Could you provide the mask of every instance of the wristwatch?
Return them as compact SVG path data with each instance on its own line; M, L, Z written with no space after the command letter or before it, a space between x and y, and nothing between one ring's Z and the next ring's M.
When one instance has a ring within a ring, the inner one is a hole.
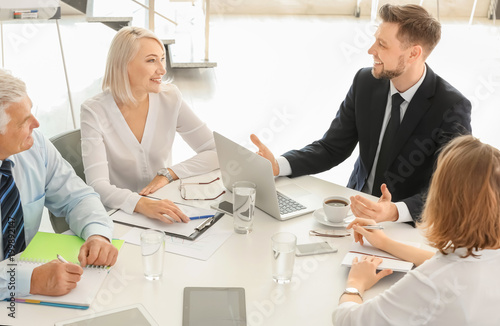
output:
M169 183L173 182L174 180L172 176L168 170L167 168L161 168L157 173L157 175L163 176L167 178Z
M343 294L354 294L358 295L361 299L362 301L363 299L363 298L361 294L358 289L351 287L349 287L344 290Z

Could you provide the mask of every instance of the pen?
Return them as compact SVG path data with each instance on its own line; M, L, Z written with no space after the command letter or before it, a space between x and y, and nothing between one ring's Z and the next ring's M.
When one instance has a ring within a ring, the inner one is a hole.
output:
M68 263L69 262L65 260L61 255L57 254L57 256L58 260L64 263Z
M190 217L190 220L193 220L202 219L214 217L214 215L204 215L200 216L196 216Z
M336 238L350 236L350 233L339 233L326 231L324 232L319 232L314 230L310 230L309 233L309 235L313 236L332 237Z
M384 227L379 225L367 225L363 226L360 226L366 229L376 230L380 230L384 229Z
M142 196L144 197L157 200L161 200L162 199L157 197L146 195Z

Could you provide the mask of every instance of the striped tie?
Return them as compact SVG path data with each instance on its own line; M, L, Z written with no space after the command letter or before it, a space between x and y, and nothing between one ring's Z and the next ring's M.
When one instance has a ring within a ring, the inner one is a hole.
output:
M26 248L24 230L24 225L23 212L21 204L20 195L18 189L15 184L11 169L13 163L9 160L4 160L0 168L1 177L0 194L1 215L3 243L4 260L22 251Z

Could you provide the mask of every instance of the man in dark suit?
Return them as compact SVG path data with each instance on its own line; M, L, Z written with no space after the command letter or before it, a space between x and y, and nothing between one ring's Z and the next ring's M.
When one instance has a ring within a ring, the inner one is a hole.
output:
M339 164L349 157L358 143L360 152L347 186L380 197L377 203L360 196L351 197L351 207L355 216L371 218L377 221L396 221L409 222L418 220L423 206L423 198L433 171L439 149L452 138L458 135L471 132L470 120L471 104L461 93L432 71L425 61L439 41L441 34L441 24L429 15L425 9L416 5L396 6L384 4L379 13L383 21L375 34L376 40L368 52L374 59L373 67L361 69L356 75L349 91L329 129L320 140L316 141L300 150L293 150L276 159L254 134L250 138L259 148L258 153L272 161L274 175L288 175L292 177L322 172Z

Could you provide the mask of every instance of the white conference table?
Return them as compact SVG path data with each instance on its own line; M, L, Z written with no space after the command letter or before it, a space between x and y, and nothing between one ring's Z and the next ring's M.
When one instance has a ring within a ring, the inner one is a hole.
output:
M51 325L55 322L135 303L142 303L160 325L182 325L183 291L185 287L244 287L246 295L247 322L249 326L310 325L331 325L331 315L345 286L348 269L340 264L352 241L352 236L341 238L332 238L309 236L309 230L330 229L316 222L311 213L286 221L279 221L256 209L253 232L246 235L233 233L229 238L206 262L166 252L163 278L158 281L149 281L144 278L139 246L125 243L120 252L118 259L88 311L26 304L17 304L16 320L6 320L7 324L18 325ZM285 285L275 284L271 277L271 235L283 231L295 233L298 243L326 241L339 249L337 253L300 257L296 257L292 282ZM310 176L293 179L299 185L322 198L333 195L351 196L359 192ZM384 223L386 233L394 239L423 243L423 238L418 230L404 223ZM393 273L364 294L367 300L389 287L402 277L403 273ZM177 181L159 190L155 195L181 202ZM232 216L225 215L212 227L233 230ZM114 237L120 237L128 231L129 227L115 223ZM6 316L6 303L1 302L0 306L2 321ZM276 183L287 182L287 178L278 178ZM202 201L183 201L194 205Z

